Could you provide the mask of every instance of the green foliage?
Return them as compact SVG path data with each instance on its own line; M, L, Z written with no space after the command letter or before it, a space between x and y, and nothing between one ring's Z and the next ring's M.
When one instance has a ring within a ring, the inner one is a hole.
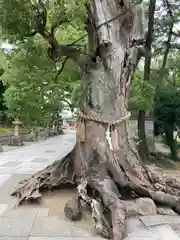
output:
M154 88L151 84L146 81L143 80L143 77L141 72L137 72L134 77L132 83L132 87L129 99L129 107L134 110L143 110L147 111L152 109L153 98L154 92Z
M83 94L82 86L80 81L76 82L72 87L71 100L73 104L74 108L79 107L80 105L80 104Z
M73 25L74 24L78 24L78 26L80 22L85 22L86 12L85 6L83 3L87 2L83 0L77 1L79 0L53 0L49 2L48 10L49 9L48 15L48 19L51 24L51 25L55 25L60 22L66 22L71 21ZM66 24L69 25L69 24L70 23Z
M3 75L5 71L7 66L6 67L6 62L4 53L1 50L0 52L0 118L1 120L2 116L5 116L6 109L5 106L4 99L3 95L5 91L5 87L1 79L1 78Z
M0 67L6 69L2 79L4 84L8 87L5 93L5 97L6 105L9 110L9 114L14 117L17 115L28 124L32 124L35 122L41 123L50 117L51 113L56 109L61 109L65 101L70 103L71 107L79 106L80 101L82 94L82 90L80 82L80 73L78 68L74 63L69 60L60 76L57 75L63 60L59 63L55 64L47 58L47 43L38 35L34 38L27 38L28 34L33 32L35 28L37 17L37 13L35 7L43 8L38 0L0 0L0 26L1 38L16 44L17 48L8 60L8 64L2 65L3 62L0 54ZM87 15L86 0L42 0L47 10L47 20L46 27L48 31L54 26L58 25L55 36L60 44L67 43L71 43L80 37L84 35L84 29ZM156 75L152 78L156 79L153 83L143 82L143 73L137 72L132 82L132 88L129 100L129 105L131 109L148 111L152 109L152 105L155 85L154 82L158 80ZM159 2L158 4L163 12L160 16L156 15L155 33L153 49L159 51L156 56L163 55L168 34L169 27L172 22L168 15L168 10ZM171 70L167 80L170 81L175 78L177 87L179 76L178 65L171 61L169 67ZM177 22L179 18L178 14L180 5L177 1L173 1L174 22ZM79 44L86 45L88 38L84 38ZM175 36L172 41L175 42Z
M13 133L14 129L12 128L0 128L0 134L6 134Z
M179 51L173 51L171 52L173 53L169 54L169 58L167 63L168 71L169 75L168 73L167 83L172 85L173 86L177 88L180 87L180 55Z
M37 6L43 12L43 8L40 3L41 1L34 0L30 1L24 0L18 1L20 0L0 0L0 25L1 35L4 39L8 39L8 41L17 43L17 41L24 41L27 37L36 27L36 23L38 18L38 14L36 10ZM75 28L81 28L81 30L86 17L85 0L53 0L49 1L42 1L47 11L47 22L46 26L49 31L52 26L57 25L58 27L61 23L61 28L60 26L59 29L65 27L70 24ZM63 22L64 26L62 26Z
M54 111L60 111L64 106L64 102L69 103L69 107L73 108L79 104L79 96L81 92L79 86L80 74L79 69L72 61L68 60L62 72L58 74L64 59L60 62L55 64L47 57L47 42L42 39L38 34L33 38L26 37L36 29L38 17L37 6L41 13L46 7L47 15L46 29L50 32L54 25L56 30L55 34L56 38L59 43L71 43L84 35L84 28L87 15L85 0L53 0L47 1L41 0L23 1L15 0L0 0L0 30L2 39L6 39L8 42L15 43L17 48L11 55L7 62L5 73L1 79L7 87L4 97L5 102L8 109L8 114L12 117L19 117L25 124L29 125L42 124L50 120ZM85 45L88 39L84 38L80 43ZM0 68L1 66L1 58L0 54Z
M170 125L175 127L175 125L180 125L180 90L170 85L168 85L158 90L155 96L154 101L154 111L155 117L163 126L164 128L166 125Z
M28 41L12 54L11 58L8 63L8 68L2 78L4 83L9 86L4 95L5 100L9 115L13 117L19 117L25 124L30 125L44 124L51 120L53 112L57 110L60 111L63 107L63 101L72 90L71 84L76 82L79 76L77 67L70 62L68 62L64 70L60 76L57 75L57 65L47 58L44 44L36 41Z
M180 90L169 84L157 90L154 100L154 108L155 128L155 135L165 135L166 144L170 147L171 151L171 155L172 159L176 160L177 158L177 149L176 142L174 139L173 132L177 129L175 128L180 127Z
M20 1L16 0L1 0L0 3L0 18L2 35L5 39L6 38L11 41L24 39L24 36L31 32L33 27L32 24L33 20L32 15L32 6L31 1L24 0Z

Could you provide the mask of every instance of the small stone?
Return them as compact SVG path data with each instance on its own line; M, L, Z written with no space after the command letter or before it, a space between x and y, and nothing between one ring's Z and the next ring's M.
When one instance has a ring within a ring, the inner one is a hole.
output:
M177 216L177 215L171 208L165 207L160 207L158 208L157 209L157 213L162 215L166 215Z
M149 198L140 198L136 200L137 207L138 211L138 214L144 216L150 215L154 215L157 214L157 208L153 200Z
M70 220L72 221L76 221L80 219L82 215L82 210L80 204L80 203L77 197L75 197L73 198L66 203L64 209L65 216Z
M127 217L131 217L136 216L138 215L138 211L137 204L136 205L135 201L125 201L126 215Z

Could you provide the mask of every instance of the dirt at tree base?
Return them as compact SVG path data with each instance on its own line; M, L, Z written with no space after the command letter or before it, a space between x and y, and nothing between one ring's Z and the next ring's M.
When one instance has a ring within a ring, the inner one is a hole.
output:
M161 166L156 166L155 164L149 165L149 167L151 170L152 171L163 178L167 178L165 179L172 178L177 180L175 181L180 181L180 163L172 163L174 164L170 166L172 167L162 167L163 165L163 163L161 163Z
M44 192L43 196L41 200L40 204L37 202L33 202L33 204L31 204L28 202L18 207L21 209L43 209L49 209L49 211L48 215L51 216L59 216L64 215L64 207L68 200L76 196L76 189L70 189L72 190L66 189L60 189L62 190L57 190ZM13 210L16 210L17 208L16 204L13 208Z

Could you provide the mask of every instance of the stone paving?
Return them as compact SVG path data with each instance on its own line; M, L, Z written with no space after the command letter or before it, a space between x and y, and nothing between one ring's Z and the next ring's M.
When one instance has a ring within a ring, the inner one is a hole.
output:
M41 141L37 143L34 143L28 146L24 146L20 148L17 148L11 151L1 153L0 156L0 175L19 174L30 174L34 173L50 164L54 161L61 158L69 152L73 147L75 143L75 135L73 134L64 134L66 135L62 135L48 139L44 141Z
M50 214L50 209L46 207L41 207L37 205L34 207L30 207L26 206L18 208L14 207L15 201L10 195L11 192L17 183L19 181L42 169L56 160L61 158L69 152L74 147L75 141L75 134L71 133L51 138L41 142L36 143L6 152L0 154L0 240L79 240L83 239L88 240L102 240L102 238L98 237L92 229L92 224L88 224L84 221L76 222L69 222L59 210L55 216ZM176 216L166 216L154 215L156 216L151 216L136 218L131 218L126 221L126 240L180 240L180 217Z

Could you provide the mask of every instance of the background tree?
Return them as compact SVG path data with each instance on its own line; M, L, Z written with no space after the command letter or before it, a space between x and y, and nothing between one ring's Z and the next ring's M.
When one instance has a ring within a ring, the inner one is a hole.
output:
M152 63L156 61L156 66L151 64L150 63L150 58L146 57L147 60L144 67L144 74L146 75L145 80L150 80L151 84L157 89L161 87L168 74L168 70L166 65L167 63L169 53L170 53L176 49L179 49L178 39L180 37L178 24L180 19L179 20L180 3L177 1L170 1L166 0L164 1L157 1L154 16L154 26L152 25L152 21L149 21L149 28L154 27L153 36L151 43L151 45L149 41L149 46L152 45ZM141 155L143 158L143 153L148 156L148 149L145 131L145 119L146 111L140 110L139 115L139 119L138 123L139 129L139 137L141 140L140 149ZM153 0L150 6L153 6ZM153 128L156 128L155 124ZM149 12L151 11L149 7ZM152 13L151 16L152 18ZM151 72L150 70L151 67Z
M150 82L144 81L143 72L142 70L138 69L135 74L134 74L129 97L128 102L128 108L134 113L139 113L139 111L148 112L152 112L153 108L153 100L154 96L155 88ZM142 142L140 146L140 141L142 141L142 139L139 139L138 133L135 137L135 138L137 141L137 148L140 154L141 154L142 150L143 149L139 147L143 144ZM144 157L143 153L141 156L142 160ZM149 141L148 143L148 151L149 149ZM147 142L149 139L150 138L147 138Z
M153 107L153 100L154 92L155 88L150 82L144 81L143 74L143 72L139 70L137 70L133 77L132 87L130 92L129 97L128 103L129 109L133 110L137 112L139 111L143 111L147 112L148 111L152 111Z
M64 108L64 101L69 102L65 99L68 99L71 91L73 90L73 83L75 84L79 77L78 72L70 61L65 65L62 75L59 68L46 56L45 47L42 43L32 42L34 41L28 41L12 54L8 64L8 68L2 78L3 82L8 86L5 92L4 97L5 102L9 115L14 118L19 117L23 122L23 123L29 127L40 126L47 126L52 119L52 115L57 108L59 113Z
M145 44L145 48L147 49L148 53L145 57L144 68L144 81L150 82L151 59L151 55L152 51L151 51L153 39L154 20L154 15L156 7L156 0L151 0L153 1L149 1L148 22L148 29L147 36ZM149 154L148 147L145 130L145 123L146 111L140 109L138 115L138 133L140 141L139 146L139 153L142 159L145 158L147 158Z
M177 143L175 138L174 137L174 131L179 127L180 119L180 91L174 87L169 85L160 89L156 94L154 102L154 113L156 122L159 127L157 135L162 134L160 135L165 134L165 143L170 147L171 153L171 157L174 161L179 159L177 155Z
M160 86L156 92L154 102L154 115L155 127L154 131L156 136L165 134L165 142L169 147L171 151L171 158L175 160L178 160L177 151L177 144L176 140L174 136L174 131L178 129L179 127L179 117L180 111L179 107L180 103L179 83L180 79L179 70L180 70L179 65L180 62L179 53L175 51L172 51L174 52L169 54L169 58L167 62L167 66L169 70L167 75L164 74L164 81L161 87Z
M5 105L4 97L4 93L6 88L1 79L1 78L5 72L7 66L6 65L6 60L5 55L2 49L0 52L0 122L3 123L6 121L7 115L6 113L7 109Z

